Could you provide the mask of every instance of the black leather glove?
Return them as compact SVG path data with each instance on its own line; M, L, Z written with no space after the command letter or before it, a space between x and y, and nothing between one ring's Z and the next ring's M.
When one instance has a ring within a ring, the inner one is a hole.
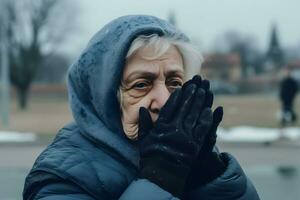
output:
M192 166L197 159L207 133L210 129L213 121L213 115L210 108L203 109L205 92L202 88L197 88L196 83L182 86L182 89L178 89L173 92L165 105L161 110L158 118L156 122L152 123L151 117L147 109L140 107L139 124L139 137L140 159L140 174L141 178L145 178L158 185L175 196L182 197L186 181ZM199 126L198 120L202 122ZM198 111L203 110L203 113Z
M204 144L199 152L197 159L192 168L186 185L186 190L188 191L205 184L220 176L224 172L226 168L226 163L223 162L222 157L218 152L214 152L213 149L216 143L217 133L216 135L217 128L222 120L223 116L223 107L217 107L213 113L213 122L208 133L205 135ZM196 76L191 79L188 84L196 84L198 88L202 88L205 92L204 108L211 108L213 103L213 94L209 89L210 85L208 80L202 80L200 76Z

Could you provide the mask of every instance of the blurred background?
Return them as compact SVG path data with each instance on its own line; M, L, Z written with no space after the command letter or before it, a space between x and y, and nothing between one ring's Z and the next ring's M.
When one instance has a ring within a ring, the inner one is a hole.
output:
M80 54L91 37L108 22L117 17L129 14L147 14L166 19L189 36L194 44L203 53L204 61L200 74L211 81L211 85L215 95L215 105L223 105L225 116L218 133L219 150L232 153L240 162L244 170L254 183L262 200L300 199L300 123L296 120L284 124L280 123L282 114L279 94L282 80L288 70L298 86L300 82L300 14L299 10L300 2L296 0L229 0L225 1L213 0L175 0L171 1L161 0L140 1L136 0L111 1L94 0L0 0L0 43L1 49L0 64L1 86L0 165L0 199L9 200L22 199L22 191L25 177L39 153L50 143L59 129L72 120L67 98L66 75L68 67ZM294 106L295 113L300 115L300 99L296 96Z

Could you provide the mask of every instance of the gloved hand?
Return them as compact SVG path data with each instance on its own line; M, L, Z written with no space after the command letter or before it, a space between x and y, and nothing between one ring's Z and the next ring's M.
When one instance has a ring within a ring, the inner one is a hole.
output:
M204 104L205 91L201 88L197 88L196 84L183 85L182 89L178 89L173 92L167 102L161 110L157 121L153 124L148 110L142 107L139 114L139 138L140 160L140 174L141 178L145 178L158 185L175 196L180 197L182 196L187 178L193 165L197 159L207 134L211 127L213 120L213 115L211 109L207 107L203 109ZM204 110L201 112L198 110Z
M224 172L226 168L226 163L224 163L222 159L222 155L217 152L213 152L213 149L216 143L217 133L216 135L217 128L222 120L223 116L223 107L217 107L213 113L213 121L209 131L205 136L204 140L204 144L199 152L197 159L192 168L186 185L186 190L188 191L205 184L220 176ZM209 89L210 85L208 80L202 80L200 76L196 76L186 84L186 86L189 84L196 84L198 88L202 88L205 92L204 104L204 108L208 107L211 108L213 103L213 94Z

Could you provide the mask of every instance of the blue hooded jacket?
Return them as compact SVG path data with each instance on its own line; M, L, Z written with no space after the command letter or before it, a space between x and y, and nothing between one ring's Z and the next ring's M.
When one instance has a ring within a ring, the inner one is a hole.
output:
M52 143L38 157L25 181L23 199L62 200L73 200L77 199L88 200L109 200L113 199L132 200L158 200L177 199L168 192L147 180L138 178L139 156L137 146L125 136L122 127L119 103L117 99L117 93L120 83L125 62L125 57L132 41L139 35L147 35L151 34L168 35L186 41L187 37L167 22L152 16L138 15L119 17L103 27L91 40L79 58L71 67L68 74L68 87L70 104L75 122L67 125L61 129ZM204 186L198 188L189 195L191 199L254 200L259 199L254 187L247 178L236 160L230 154L224 154L228 164L226 171L221 176Z

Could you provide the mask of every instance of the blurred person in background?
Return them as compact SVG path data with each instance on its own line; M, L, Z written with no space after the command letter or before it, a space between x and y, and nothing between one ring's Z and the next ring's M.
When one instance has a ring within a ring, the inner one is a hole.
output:
M297 118L297 116L294 110L294 102L297 95L298 89L298 84L296 80L292 77L292 72L291 70L286 68L284 71L284 76L280 83L280 87L279 96L281 104L281 126L284 127L288 124L296 122Z
M223 117L223 108L219 107L212 111L213 97L208 80L203 80L198 75L189 80L187 79L199 71L201 63L200 53L191 46L187 37L166 21L152 16L133 15L118 18L103 27L90 41L87 47L70 69L68 75L68 88L70 104L75 121L61 129L52 143L40 154L26 179L23 194L23 199L64 200L80 199L85 200L96 199L100 200L117 199L130 200L196 199L253 200L259 199L257 192L234 157L227 153L219 153L215 146L217 128Z

